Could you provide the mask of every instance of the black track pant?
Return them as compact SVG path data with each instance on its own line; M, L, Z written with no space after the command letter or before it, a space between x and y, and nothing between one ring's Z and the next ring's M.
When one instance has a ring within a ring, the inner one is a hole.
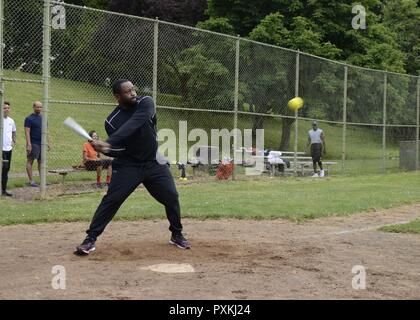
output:
M181 233L182 229L179 200L174 181L167 164L162 165L155 161L151 161L135 167L113 164L113 173L108 191L102 200L93 217L89 230L86 231L89 237L94 241L103 232L107 225L112 219L120 207L130 194L142 183L148 191L157 201L165 206L167 217L170 223L169 230L174 233Z
M10 169L12 156L12 151L3 151L2 154L3 160L7 160L8 161L4 161L2 165L2 191L6 191L6 189L8 181L8 173Z

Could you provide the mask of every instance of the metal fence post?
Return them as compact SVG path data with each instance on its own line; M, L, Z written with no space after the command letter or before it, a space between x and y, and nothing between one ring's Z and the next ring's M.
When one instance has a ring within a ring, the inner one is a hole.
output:
M3 67L3 58L4 34L3 36L4 30L4 0L0 0L0 105L1 103L0 110L0 165L0 186L2 182L3 159L3 122L3 116L4 118L3 109L4 96Z
M419 144L420 124L420 76L418 76L417 79L417 112L416 125L417 123L416 130L416 140L415 138L416 143L416 147L415 151L416 155L416 170L420 169L419 168Z
M347 112L347 91L348 71L348 67L346 64L344 67L344 83L343 88L344 86L343 95L343 121L342 142L342 174L346 173L345 172L345 168L346 148L346 122L347 116L346 118Z
M42 128L41 157L41 183L40 187L41 191L41 198L45 198L46 194L47 166L47 149L49 144L48 141L48 114L49 92L50 70L51 37L51 0L44 0L44 11L43 34L43 105Z
M386 115L387 95L387 74L385 71L384 76L384 83L383 102L383 128L382 147L382 172L385 172L386 164Z
M156 105L157 105L157 88L158 84L157 83L158 63L158 39L159 25L159 21L157 17L154 23L154 40L153 61L153 99Z
M296 176L297 174L297 162L298 142L298 110L299 109L295 110L295 131L294 152L294 172ZM299 50L296 54L296 61L295 82L295 97L299 97L299 78L300 58L300 53Z
M232 180L235 180L236 176L236 170L237 166L235 154L237 149L238 149L237 142L238 137L237 136L238 134L237 130L238 124L238 109L239 87L239 72L240 44L240 40L239 35L236 40L236 44L235 65L235 77L234 100L234 124L233 126L234 130L234 134L233 159L234 169L232 173Z

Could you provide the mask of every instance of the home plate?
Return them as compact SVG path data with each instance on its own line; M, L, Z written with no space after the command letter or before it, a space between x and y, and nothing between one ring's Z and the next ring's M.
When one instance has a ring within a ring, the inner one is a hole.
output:
M140 268L143 270L148 270L157 272L168 273L188 273L195 272L194 268L189 264L155 264L157 265L152 265Z

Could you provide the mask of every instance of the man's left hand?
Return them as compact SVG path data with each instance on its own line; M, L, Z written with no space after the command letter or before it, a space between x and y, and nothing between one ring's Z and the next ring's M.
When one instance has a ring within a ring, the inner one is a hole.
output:
M111 146L110 144L104 141L100 140L93 140L91 143L94 149L98 152L104 153L108 153Z

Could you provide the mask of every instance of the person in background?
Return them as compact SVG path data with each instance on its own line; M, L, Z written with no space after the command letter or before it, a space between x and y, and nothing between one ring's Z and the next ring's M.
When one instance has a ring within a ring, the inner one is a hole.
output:
M106 185L109 186L112 174L112 160L108 159L100 159L100 155L93 147L91 141L86 141L83 146L83 163L87 171L95 171L96 169L97 174L97 178L96 183L98 188L102 188L101 176L102 170L105 169L107 170ZM98 140L99 138L97 132L93 130L89 132L89 136L94 140Z
M318 128L318 124L317 121L312 121L312 129L308 133L308 147L310 146L311 157L312 157L314 173L312 177L324 177L325 174L323 168L321 157L326 154L325 136L322 129ZM318 175L317 168L318 163L320 171Z
M10 116L10 103L5 101L3 107L4 112L3 125L3 144L2 157L3 161L2 166L2 191L1 196L7 196L11 197L13 195L7 191L8 175L11 165L12 154L12 150L16 143L16 126L14 120Z
M26 168L29 181L29 185L33 187L38 187L33 178L33 163L36 158L38 165L38 170L40 174L41 154L42 126L42 103L39 101L35 101L33 104L33 113L25 118L24 124L26 144L27 156L27 161ZM50 140L48 135L48 152L50 149Z

